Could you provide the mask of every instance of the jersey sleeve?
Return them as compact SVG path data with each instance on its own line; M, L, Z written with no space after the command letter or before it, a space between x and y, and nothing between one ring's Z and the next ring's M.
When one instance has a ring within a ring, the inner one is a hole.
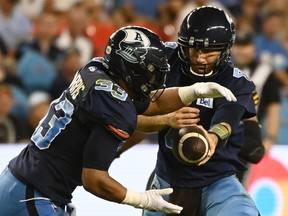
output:
M129 97L120 99L116 96L112 95L111 91L106 91L101 89L97 89L93 88L89 93L86 100L82 105L87 112L91 121L98 122L102 124L106 129L114 135L121 140L125 140L129 138L132 133L133 133L136 126L137 117L137 113L135 107Z
M116 137L109 133L104 126L99 123L98 123L96 124L95 124L92 130L84 148L83 155L83 162L82 166L86 168L92 168L107 171L115 157L116 157L117 151L123 142L122 142Z
M133 102L136 108L138 114L143 114L148 108L150 104L150 101L149 100L143 101L136 101L134 100Z
M73 104L75 108L74 115L83 123L89 122L90 123L100 123L111 133L121 140L125 140L128 139L136 127L137 115L136 109L132 101L129 97L127 92L110 77L105 71L105 69L101 63L103 59L99 58L95 58L77 72L67 91L68 98Z
M231 104L241 106L245 109L245 111L242 117L242 119L248 118L252 117L256 115L256 105L255 91L256 87L255 85L249 77L242 71L237 68L234 68L232 73L232 77L227 76L226 79L223 84L221 82L219 83L230 89L236 97L238 101L234 102L229 102L224 98L219 98L216 102L216 106L221 108L222 106L231 105Z

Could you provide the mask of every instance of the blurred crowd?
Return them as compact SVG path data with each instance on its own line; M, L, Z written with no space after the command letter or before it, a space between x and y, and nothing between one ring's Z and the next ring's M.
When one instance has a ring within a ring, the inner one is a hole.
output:
M41 118L45 115L51 101L57 98L68 85L79 68L95 56L102 56L109 36L118 28L128 25L138 25L146 27L154 31L165 41L176 41L180 24L185 16L194 8L205 5L211 5L223 8L233 19L236 25L237 35L231 58L239 68L246 72L256 84L260 99L259 116L261 123L270 122L265 127L268 139L273 143L288 143L288 90L288 0L154 0L67 0L63 1L55 0L0 0L0 143L27 142Z

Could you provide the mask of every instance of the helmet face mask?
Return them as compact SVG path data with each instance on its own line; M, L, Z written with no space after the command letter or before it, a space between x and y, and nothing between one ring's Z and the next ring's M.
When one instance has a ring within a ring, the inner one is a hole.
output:
M197 75L197 71L194 75L191 69L191 65L195 67L195 62L191 62L189 55L189 49L193 48L194 49L208 51L220 51L220 55L217 61L213 62L209 62L205 67L211 67L211 65L214 65L212 72L208 71L205 73L198 74L198 76L209 77L213 76L221 72L219 69L222 64L229 61L230 55L230 50L234 42L235 38L235 27L233 21L222 9L210 6L203 6L193 10L187 15L183 21L178 34L178 38L179 50L178 54L183 63L182 70L184 73L190 76Z
M113 34L112 34L106 47L104 58L104 62L110 73L124 81L131 90L137 94L137 100L147 100L145 99L156 100L150 97L150 92L154 90L164 89L165 78L170 68L168 62L164 49L163 41L154 33L146 28L135 26L128 26L118 30Z
M188 48L188 59L190 67L190 72L196 76L208 76L212 75L213 71L213 70L217 64L220 60L221 52L221 50L212 50L204 49Z

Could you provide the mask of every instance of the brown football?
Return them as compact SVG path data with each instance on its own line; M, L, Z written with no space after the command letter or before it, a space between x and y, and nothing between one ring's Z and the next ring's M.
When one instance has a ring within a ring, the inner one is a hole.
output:
M196 126L189 126L179 130L179 141L173 143L172 150L174 155L178 161L184 164L190 165L194 165L197 164L206 158L209 152L209 143L207 139L204 130Z

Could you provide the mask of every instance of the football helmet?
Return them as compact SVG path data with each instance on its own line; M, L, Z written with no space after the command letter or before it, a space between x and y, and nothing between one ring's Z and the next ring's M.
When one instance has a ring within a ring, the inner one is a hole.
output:
M153 32L143 27L135 26L128 26L120 29L111 35L105 50L103 65L109 70L109 73L124 80L125 82L138 96L137 100L143 100L148 98L152 101L158 100L155 96L159 89L164 90L166 76L170 68L164 49L164 45L161 39ZM157 90L153 96L149 96L152 90Z
M216 62L212 63L215 64L213 72L208 75L204 73L203 76L206 77L210 77L220 72L220 66L225 62L229 61L230 57L230 50L235 40L235 26L233 21L222 9L210 6L202 6L204 7L199 7L191 11L184 19L181 25L180 30L178 34L178 40L179 50L178 54L180 59L183 61L182 70L184 73L190 76L193 76L193 72L191 71L191 67L192 63L189 58L189 48L222 51L219 58Z

